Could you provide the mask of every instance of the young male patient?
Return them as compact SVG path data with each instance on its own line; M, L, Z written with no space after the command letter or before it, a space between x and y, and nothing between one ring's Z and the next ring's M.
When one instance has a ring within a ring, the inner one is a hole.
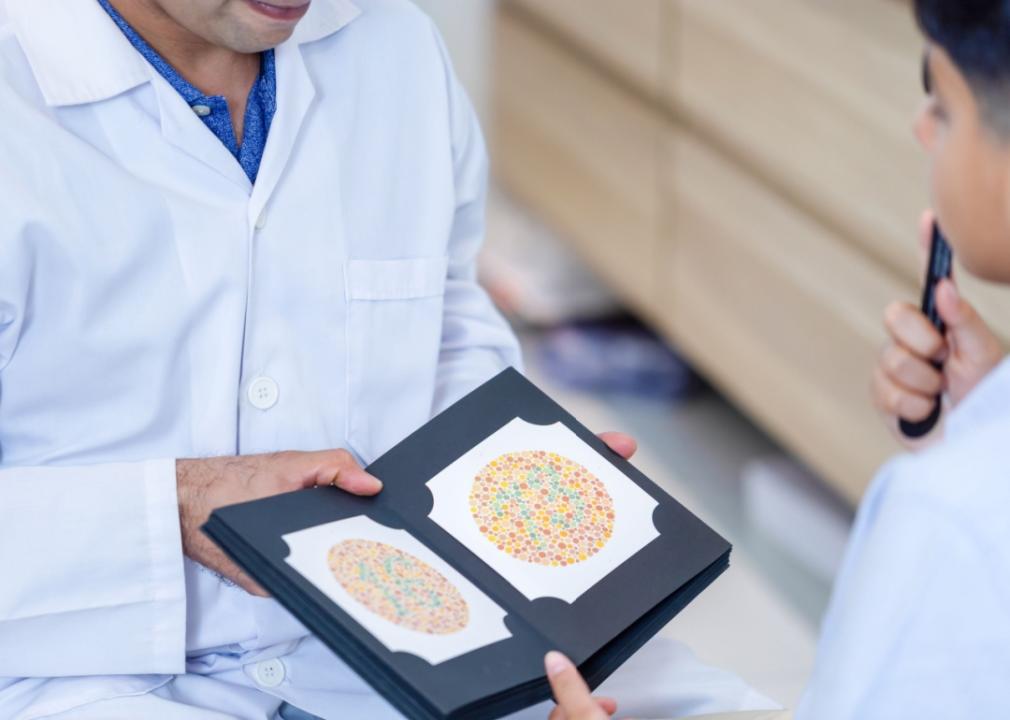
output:
M1003 360L1001 345L950 280L938 287L938 307L949 331L943 338L912 304L893 304L885 312L890 339L881 357L874 384L875 400L896 430L898 416L917 421L929 415L935 395L943 392L947 402L945 422L928 445L883 467L863 501L824 626L814 673L797 713L799 720L985 719L1010 717L1010 490L1010 361ZM967 272L995 283L1010 284L1010 0L915 0L915 11L927 39L925 76L928 100L917 118L916 132L930 159L930 178L935 214ZM604 719L612 704L594 702L571 663L552 653L545 661L560 705L554 716L574 720ZM919 240L927 245L934 214L923 215ZM943 360L943 372L935 370L930 360Z

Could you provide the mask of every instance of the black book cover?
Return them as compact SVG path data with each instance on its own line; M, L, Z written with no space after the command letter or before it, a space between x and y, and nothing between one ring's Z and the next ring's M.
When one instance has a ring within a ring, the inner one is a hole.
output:
M382 493L372 498L356 497L334 488L315 488L215 510L203 529L229 556L402 713L413 719L497 718L551 697L543 668L543 654L555 648L570 656L595 688L728 567L730 545L515 370L508 369L442 413L366 468L385 483Z

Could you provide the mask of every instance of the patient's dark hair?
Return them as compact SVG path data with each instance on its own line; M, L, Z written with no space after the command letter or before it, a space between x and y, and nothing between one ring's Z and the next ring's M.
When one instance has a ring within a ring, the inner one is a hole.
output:
M1010 0L915 0L915 13L921 29L932 42L944 49L965 77L977 98L987 124L1004 139L1010 139Z

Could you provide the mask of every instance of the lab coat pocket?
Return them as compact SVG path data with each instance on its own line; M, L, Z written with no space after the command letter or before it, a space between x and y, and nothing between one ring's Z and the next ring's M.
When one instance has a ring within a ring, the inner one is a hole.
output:
M366 463L371 462L429 419L432 408L441 339L443 307L448 265L446 256L391 260L349 260L345 266L347 305L347 440L350 448Z

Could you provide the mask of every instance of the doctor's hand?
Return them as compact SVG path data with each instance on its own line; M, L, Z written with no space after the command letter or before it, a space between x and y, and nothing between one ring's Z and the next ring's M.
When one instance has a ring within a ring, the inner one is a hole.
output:
M1001 361L1004 352L999 341L972 305L962 298L953 280L943 280L936 288L937 309L947 328L945 337L937 331L918 307L906 302L894 302L886 308L884 319L889 338L880 356L873 380L873 399L893 432L906 447L920 447L924 442L907 440L898 429L899 417L913 422L925 419L932 412L936 395L945 394L951 407L955 406ZM928 259L934 215L930 210L921 217L919 239L924 271ZM932 361L942 362L942 370L936 370Z
M357 495L374 495L382 489L382 483L362 469L346 449L316 452L285 452L257 455L190 460L178 460L176 464L177 484L183 551L190 558L236 583L252 594L263 596L268 594L226 556L200 529L215 508L308 488L331 485Z
M627 460L631 458L637 450L637 442L631 437L625 434L616 432L605 432L597 435L602 440L615 452Z
M553 651L545 656L545 668L557 705L550 715L548 720L607 720L616 712L617 704L612 698L594 698L585 682L572 662L560 653Z

